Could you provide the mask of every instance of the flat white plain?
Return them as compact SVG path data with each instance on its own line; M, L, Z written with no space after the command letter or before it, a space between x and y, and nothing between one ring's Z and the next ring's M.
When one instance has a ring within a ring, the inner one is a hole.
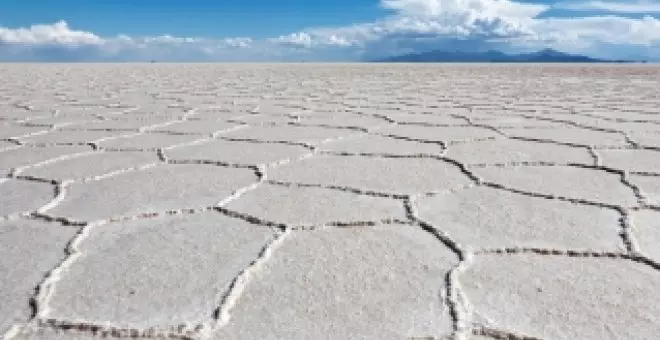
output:
M317 64L1 64L0 69L0 309L0 339L85 340L97 338L220 339L653 339L660 335L660 254L657 250L660 233L660 66L644 65Z

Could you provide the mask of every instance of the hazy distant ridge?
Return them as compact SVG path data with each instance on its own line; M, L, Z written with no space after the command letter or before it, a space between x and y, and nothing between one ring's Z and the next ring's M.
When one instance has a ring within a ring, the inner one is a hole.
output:
M534 53L512 54L506 54L500 51L491 50L484 52L476 52L444 51L440 50L418 53L414 53L397 56L374 60L371 62L476 62L509 63L631 63L637 61L627 60L611 60L594 58L582 55L574 55L561 52L551 49L544 49Z

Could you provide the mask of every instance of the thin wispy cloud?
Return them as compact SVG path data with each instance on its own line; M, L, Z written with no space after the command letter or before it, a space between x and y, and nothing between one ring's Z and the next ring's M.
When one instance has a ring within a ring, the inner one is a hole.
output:
M603 1L585 1L581 2L562 2L555 5L556 8L568 9L569 10L590 12L595 11L599 11L615 13L626 13L635 14L639 13L643 14L660 13L660 1L629 1L625 2Z

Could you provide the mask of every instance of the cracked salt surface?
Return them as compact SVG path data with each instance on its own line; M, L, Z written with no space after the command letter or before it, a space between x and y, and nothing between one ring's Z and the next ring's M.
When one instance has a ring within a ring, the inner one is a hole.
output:
M501 129L504 133L511 137L522 138L530 140L550 141L560 143L589 146L593 145L614 147L619 146L626 146L627 142L623 134L610 132L596 131L586 129L574 128L570 127L568 128L546 129L521 129L517 128L507 129Z
M422 143L373 135L360 135L326 143L319 146L318 150L342 154L379 154L402 155L434 155L441 156L445 150L441 143Z
M467 124L467 120L463 118L458 117L449 115L439 115L433 114L433 109L429 109L429 114L390 114L384 115L388 118L400 124L425 125L458 125L458 126Z
M578 148L546 143L540 143L528 141L516 140L497 140L493 141L483 141L472 143L468 143L453 145L447 151L446 156L466 164L501 164L527 162L531 163L538 162L543 162L561 164L573 163L588 164L593 164L593 159L586 148Z
M48 131L48 128L42 127L23 126L15 124L8 123L4 123L0 125L0 139L21 138L19 137L27 136L38 133L42 133Z
M576 124L586 128L597 129L602 129L614 131L621 131L626 133L635 132L660 132L660 124L650 124L643 122L621 121L605 119L591 115L587 116L579 114L572 114L569 116L557 115L550 112L543 117L559 119L568 123Z
M651 258L657 263L660 263L660 247L658 246L660 243L660 211L644 210L646 211L639 211L634 213L632 219L633 227L632 232L635 236L639 245L640 251Z
M281 224L293 227L308 227L328 225L346 225L372 222L405 221L406 219L403 203L383 197L375 197L338 190L328 189L317 187L269 185L264 185L229 203L226 208L231 211L246 215L264 223Z
M311 112L307 114L301 114L299 117L299 124L303 125L337 127L350 127L366 129L380 127L388 124L387 120L373 116L363 115L347 112L337 112L325 113Z
M139 119L134 116L105 117L108 119L100 120L90 121L79 124L71 125L62 128L62 130L77 130L81 129L86 130L110 130L125 131L128 133L133 132L137 132L141 129L156 125L168 123L171 121L171 117L150 117L143 119Z
M630 175L630 181L634 184L639 187L642 195L647 199L648 203L660 206L660 176L646 176Z
M605 170L580 167L555 166L547 167L538 166L526 167L517 166L506 168L496 167L471 169L476 175L488 182L532 194L560 197L568 199L583 200L597 204L627 207L636 205L638 200L633 190L622 182L622 175L605 171Z
M203 139L205 136L195 135L180 135L158 134L137 134L133 135L128 135L105 140L98 143L99 147L107 149L146 150L154 150L154 149L171 147L188 143Z
M476 187L455 192L438 194L434 197L419 199L418 206L420 218L436 226L450 235L460 243L476 249L489 248L532 247L554 249L585 249L607 251L621 250L619 213L615 210L523 195L485 187Z
M378 131L379 134L412 140L423 141L450 142L465 142L477 140L490 140L501 136L498 133L486 128L471 126L436 126L414 125L401 125L389 128L384 128Z
M239 140L255 140L267 142L276 142L308 144L317 144L358 133L353 130L336 128L332 129L321 127L317 127L293 126L289 125L287 126L277 126L276 128L264 126L257 126L230 132L223 135L224 138Z
M219 65L6 65L0 71L0 128L0 340L79 340L129 338L195 340L230 339L560 339L655 339L660 332L658 286L660 271L660 193L658 68L653 66L505 65Z
M75 183L66 188L67 193L60 203L45 213L49 216L61 217L77 221L94 221L110 219L135 217L145 214L160 213L182 209L199 209L217 204L237 190L256 182L258 179L253 170L206 165L189 165L161 165L141 170L136 170L84 183Z
M138 168L150 164L154 164L158 162L158 158L155 153L139 152L87 152L64 159L35 166L20 172L20 176L24 176L61 181L70 180L93 179L94 177L120 171L126 169Z
M33 211L45 205L55 197L55 189L52 184L46 183L22 180L6 179L0 181L0 217Z
M112 137L116 137L127 133L124 131L86 131L82 130L78 131L72 131L57 130L37 135L25 137L20 139L21 142L29 144L51 145L54 144L84 144L101 140Z
M306 184L318 184L328 186L346 187L390 194L414 194L446 190L468 185L471 181L454 165L444 161L430 158L393 158L319 155L302 161L281 166L270 171L269 180Z
M87 238L82 241L78 247L81 257L63 271L56 290L46 304L47 311L42 317L83 323L100 324L107 322L118 328L143 328L174 329L183 323L192 328L211 320L212 313L220 302L218 297L222 295L237 274L253 260L272 235L268 227L260 227L213 212L194 215L186 215L108 224L92 228ZM91 280L97 283L80 287L79 283Z
M473 306L475 321L496 328L517 332L542 339L583 339L587 340L624 339L649 339L660 331L660 297L657 293L657 285L660 275L657 269L630 260L530 255L513 255L505 257L488 255L476 257L472 266L460 277L460 281Z
M342 229L302 232L292 235L255 276L255 282L247 288L228 325L219 331L213 339L254 339L365 338L396 338L403 339L420 334L440 337L451 333L451 317L443 302L444 276L456 260L454 254L441 246L433 236L417 229L405 225L371 229Z
M64 331L55 329L38 329L34 330L26 330L13 337L12 340L93 340L105 337L101 332L98 332L99 335L92 334L91 332L78 332L74 330L72 331ZM149 336L148 339L163 340L173 339L171 337L163 337ZM115 333L114 337L109 331L105 338L118 338L120 333Z
M18 168L37 164L52 159L68 155L76 154L91 151L91 148L87 146L62 146L34 147L23 146L7 150L0 151L0 167L6 171L8 171L13 168Z
M660 150L599 150L598 152L602 159L602 163L603 165L632 172L655 174L660 175Z
M218 122L208 121L180 121L182 122L177 122L163 126L146 128L146 131L162 132L183 133L209 135L215 133L234 129L241 125L234 123L224 122L216 121Z
M660 132L654 133L631 133L631 139L642 146L649 147L657 149L660 148Z
M28 302L33 293L33 290L50 270L59 263L64 254L63 249L78 230L74 227L66 227L39 221L22 220L0 222L0 264L0 302L0 334L7 332L12 325L24 323L29 320L31 312Z
M169 149L165 152L167 157L175 161L188 161L201 160L222 162L230 164L257 165L262 164L274 164L294 160L310 153L310 150L302 146L273 143L253 143L242 141L210 140L198 143L180 146Z

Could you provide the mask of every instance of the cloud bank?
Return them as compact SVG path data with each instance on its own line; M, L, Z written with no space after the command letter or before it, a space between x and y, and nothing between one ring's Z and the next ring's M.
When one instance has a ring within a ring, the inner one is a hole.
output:
M632 58L660 60L660 20L648 14L641 17L624 16L620 13L641 13L660 12L660 2L643 1L623 3L597 1L561 3L552 6L505 0L381 0L379 5L391 13L377 21L337 27L318 27L269 38L232 37L218 38L180 37L168 35L145 37L122 35L105 37L70 26L66 21L15 28L0 27L0 60L9 61L292 61L308 60L343 61L377 58L404 53L437 49L483 50L496 49L512 52L528 51L548 47L570 52L610 58ZM557 8L569 9L577 12L597 9L606 12L600 15L573 17L555 17L544 15Z

